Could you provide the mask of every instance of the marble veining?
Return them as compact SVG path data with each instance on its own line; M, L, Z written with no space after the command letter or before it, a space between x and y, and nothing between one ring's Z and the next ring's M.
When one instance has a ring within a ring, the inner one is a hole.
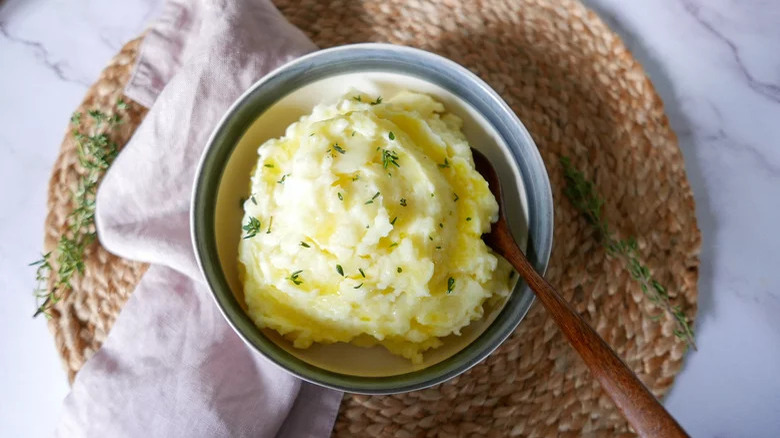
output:
M762 81L756 78L749 70L743 61L739 48L732 40L721 32L707 17L713 11L708 11L705 7L690 0L679 0L682 4L687 12L705 29L714 37L723 43L730 49L735 63L739 70L745 77L751 89L759 93L776 102L780 102L780 86Z
M34 55L36 59L42 63L42 65L55 73L56 77L62 81L69 82L81 85L87 89L91 82L86 78L73 77L66 61L56 61L52 60L45 46L39 42L28 40L12 35L6 28L6 24L0 21L0 36L12 43L21 45L29 49Z
M769 0L673 0L662 2L651 0L584 0L623 40L648 73L664 103L671 125L677 133L697 205L697 215L703 238L699 287L699 311L696 322L698 351L690 353L665 403L693 437L780 437L780 232L780 89L780 2ZM51 434L68 387L44 320L31 320L33 271L26 266L40 252L48 178L71 113L106 63L126 41L138 35L160 10L162 0L130 0L114 2L95 0L0 0L0 206L0 296L3 300L0 312L0 429L9 436L38 436Z

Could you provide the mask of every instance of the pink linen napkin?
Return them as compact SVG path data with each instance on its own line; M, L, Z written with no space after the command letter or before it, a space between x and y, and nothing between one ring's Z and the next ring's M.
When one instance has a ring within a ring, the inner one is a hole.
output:
M98 192L96 221L101 242L109 251L126 258L153 263L125 306L102 347L81 369L65 402L57 433L61 436L152 437L189 436L320 437L329 435L343 394L297 380L247 347L224 321L198 271L190 241L189 204L196 165L210 133L231 103L249 86L273 68L316 48L301 32L288 23L267 0L171 0L144 39L136 69L125 93L151 110L107 174Z

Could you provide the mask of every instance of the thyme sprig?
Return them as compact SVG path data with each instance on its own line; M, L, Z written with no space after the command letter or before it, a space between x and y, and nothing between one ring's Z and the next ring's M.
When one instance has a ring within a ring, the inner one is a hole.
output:
M620 259L632 277L639 284L641 289L650 302L664 310L675 322L677 327L674 331L674 335L696 350L695 336L688 320L680 306L672 304L667 289L653 277L648 268L640 261L637 243L634 237L626 239L617 239L602 214L602 208L604 201L596 191L594 184L586 179L582 173L573 167L568 157L562 157L560 161L563 167L566 181L565 194L572 204L581 211L588 221L598 232L601 242L609 256Z
M87 116L94 121L92 129L88 132L81 131L83 113L74 113L70 120L74 127L72 133L76 143L77 158L83 173L70 197L75 209L66 217L67 228L59 240L55 249L42 255L40 259L29 265L36 266L36 287L34 292L36 299L36 310L33 316L43 315L50 316L49 311L72 287L71 281L76 274L83 274L85 267L84 255L87 248L96 238L96 232L94 228L95 200L98 184L102 176L118 154L118 145L109 134L122 122L122 116L118 113L127 109L127 103L120 99L115 104L117 112L107 113L94 109L87 112ZM52 260L57 260L53 266Z

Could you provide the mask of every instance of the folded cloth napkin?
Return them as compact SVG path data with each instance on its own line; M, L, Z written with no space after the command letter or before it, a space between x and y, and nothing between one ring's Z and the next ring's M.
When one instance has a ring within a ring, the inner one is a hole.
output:
M101 349L81 369L65 402L57 433L62 436L149 437L193 436L316 437L329 435L343 394L299 381L246 347L222 318L196 266L190 239L188 209L196 165L210 133L226 109L242 92L272 68L317 48L266 0L237 1L221 0L171 0L165 5L159 20L149 28L141 47L140 58L125 94L150 108L148 115L108 172L98 192L96 222L101 243L112 252L126 258L153 263L120 314Z

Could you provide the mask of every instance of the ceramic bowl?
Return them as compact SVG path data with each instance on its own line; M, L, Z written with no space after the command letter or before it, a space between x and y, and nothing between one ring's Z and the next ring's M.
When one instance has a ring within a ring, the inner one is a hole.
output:
M552 197L546 170L531 136L505 102L484 82L464 68L444 58L421 50L385 44L358 44L318 51L284 65L258 81L235 102L216 127L206 147L197 172L192 201L191 222L193 245L201 270L223 315L239 336L253 349L287 371L309 382L354 393L386 394L420 389L448 380L480 362L508 337L526 314L533 301L533 294L523 282L519 282L505 301L486 309L484 318L469 325L460 336L446 336L443 347L425 352L423 364L414 365L406 359L392 355L380 346L366 348L340 343L297 349L274 331L258 329L246 313L238 273L237 251L243 213L240 201L248 196L250 174L257 160L257 147L267 139L281 136L287 126L309 112L316 104L333 101L353 89L374 95L391 96L402 89L427 93L445 104L446 109L464 119L463 130L471 145L485 154L497 169L504 193L507 216L514 235L526 252L531 264L540 272L545 272L552 244L553 212Z

